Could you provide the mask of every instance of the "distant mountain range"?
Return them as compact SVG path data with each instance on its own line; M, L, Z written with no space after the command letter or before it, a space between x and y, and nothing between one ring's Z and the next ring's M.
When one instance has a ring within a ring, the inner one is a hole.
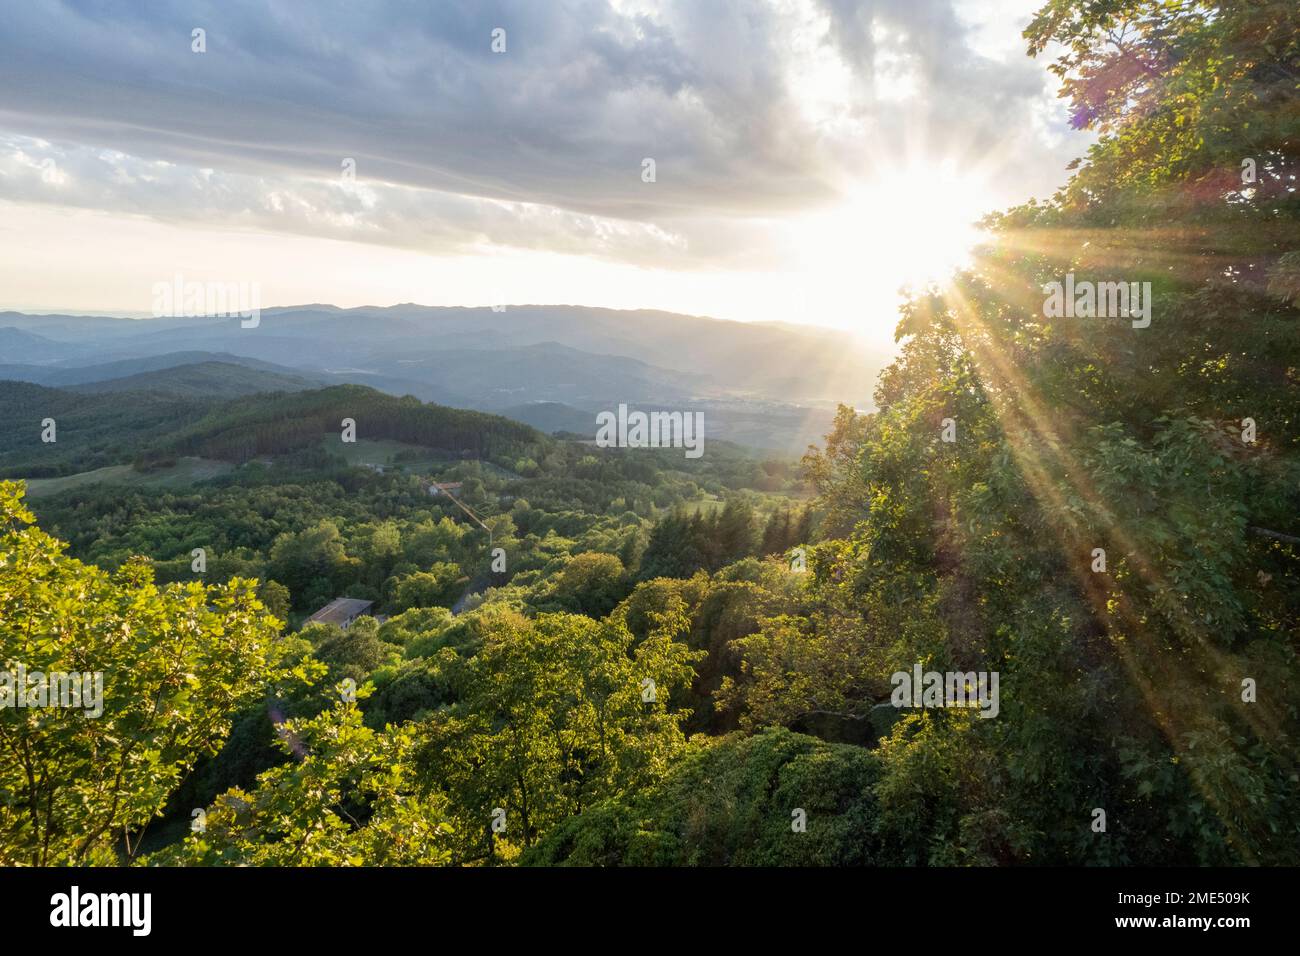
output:
M635 407L704 410L707 435L762 449L796 454L825 433L837 401L865 407L886 356L866 354L849 335L829 330L781 323L751 324L654 311L622 311L571 306L510 306L503 310L406 305L341 309L327 304L263 310L258 327L243 328L238 318L171 318L135 320L110 317L0 313L0 379L96 393L138 391L181 398L226 398L266 391L289 392L343 383L363 384L394 395L408 394L444 405L499 413L544 429L594 434L595 412L625 403Z
M92 394L123 392L148 392L176 398L223 399L268 392L295 392L315 388L318 384L296 375L251 368L225 361L205 361L68 386L69 391Z

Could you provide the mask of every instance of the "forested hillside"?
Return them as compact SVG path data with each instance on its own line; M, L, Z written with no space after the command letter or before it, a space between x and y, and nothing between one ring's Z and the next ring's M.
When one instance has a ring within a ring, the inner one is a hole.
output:
M162 450L242 462L257 456L297 450L319 442L323 434L344 432L344 418L354 422L357 437L400 441L459 456L510 461L523 452L536 452L545 438L527 426L481 413L428 405L413 397L395 398L363 386L347 385L239 402L218 408L190 428L171 435Z
M0 380L0 477L46 477L90 470L122 461L134 449L141 449L198 420L211 405L210 399L187 399L152 393L125 393L107 401L97 396L79 394L22 382Z
M314 383L295 375L258 370L227 362L206 361L153 371L142 372L102 381L93 381L65 387L72 391L94 394L104 394L124 392L142 392L191 399L228 399L246 395L278 391L292 392L312 388Z
M64 475L133 460L144 469L184 454L240 463L252 458L291 455L319 445L328 438L342 439L346 418L353 423L348 439L401 441L450 458L494 459L508 465L525 456L543 457L551 443L527 425L493 415L427 404L409 396L398 398L355 384L314 390L306 380L225 363L198 363L57 390L14 380L0 383L0 475L31 478Z

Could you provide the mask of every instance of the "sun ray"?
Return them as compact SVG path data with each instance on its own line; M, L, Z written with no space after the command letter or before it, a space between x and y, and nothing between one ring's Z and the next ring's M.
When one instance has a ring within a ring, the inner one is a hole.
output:
M1073 513L1061 489L1082 500L1105 524L1105 538L1118 544L1141 580L1153 588L1172 589L1172 585L1142 554L1096 489L1086 480L1087 468L1068 450L1081 444L1069 421L1050 414L1028 380L1012 360L959 281L946 285L937 300L977 366L1020 472L1054 534L1063 555L1085 555L1092 544L1068 516ZM1210 643L1206 629L1179 608L1174 612L1174 629L1192 640L1183 646L1193 658L1179 674L1172 672L1168 649L1158 646L1141 616L1118 591L1104 588L1096 576L1085 570L1086 561L1067 558L1064 562L1110 636L1110 641L1176 755L1186 757L1185 735L1193 729L1167 691L1190 673L1210 674L1218 686L1228 688L1241 671L1240 665ZM1199 774L1193 761L1190 769L1200 792L1235 836L1242 827L1263 827L1267 822L1250 818L1246 807L1231 804ZM981 259L977 267L998 274L998 296L1018 311L1042 297L994 263ZM1266 709L1245 716L1260 735L1281 733L1283 717Z

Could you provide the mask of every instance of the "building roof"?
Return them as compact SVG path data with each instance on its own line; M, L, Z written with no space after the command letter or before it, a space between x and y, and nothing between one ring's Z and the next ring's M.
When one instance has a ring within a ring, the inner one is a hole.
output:
M374 602L365 600L344 598L337 598L309 617L304 624L321 623L342 625L364 613L372 606Z

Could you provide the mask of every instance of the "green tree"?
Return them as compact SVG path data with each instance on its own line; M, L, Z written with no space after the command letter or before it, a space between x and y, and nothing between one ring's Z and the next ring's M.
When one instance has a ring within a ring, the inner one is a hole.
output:
M758 545L754 512L750 503L742 497L734 496L727 501L717 523L716 533L720 555L718 566L731 563L755 553Z
M478 655L461 662L449 648L438 653L459 671L454 680L459 703L428 720L420 731L423 743L419 764L425 779L443 786L451 798L461 859L509 859L519 847L528 846L558 822L602 798L656 780L685 743L679 724L688 714L671 706L690 680L692 653L673 638L686 626L679 608L665 610L652 634L638 644L620 618L599 622L577 615L543 614L533 621L511 613L497 616ZM493 832L494 818L504 820L505 832Z
M182 841L150 857L147 862L164 865L347 866L423 866L445 864L449 860L451 839L445 800L440 794L423 792L415 785L409 760L414 745L410 727L390 727L378 732L363 725L356 704L340 703L311 719L286 721L279 726L278 743L289 761L260 774L252 793L232 787L206 809L203 824Z
M551 600L557 609L598 618L607 615L625 594L627 588L626 575L622 562L615 555L589 552L576 555L566 562L563 569L556 578Z
M314 526L298 533L287 533L279 536L271 547L269 573L271 577L289 587L300 607L304 606L303 596L309 594L318 601L321 594L340 591L359 577L360 562L346 555L341 533L336 523L328 520L322 520Z
M258 590L258 597L269 613L280 621L287 620L291 606L291 596L288 588L271 578L263 582Z
M385 641L379 635L379 626L373 617L364 616L357 619L345 630L334 625L317 623L309 625L299 632L301 637L313 642L316 658L328 665L331 681L337 681L350 677L358 684L363 683L373 671L382 666L395 663L400 657L401 648Z
M831 744L781 729L771 729L750 738L737 735L695 744L658 784L604 801L563 823L520 857L522 865L629 866L854 866L895 864L900 856L877 834L878 814L874 790L880 774L879 759L864 748ZM797 819L806 827L802 832L795 829Z
M120 861L115 848L120 842L128 859L138 851L141 830L162 810L167 798L201 755L214 753L229 731L233 712L262 693L269 682L287 677L277 666L275 639L281 625L257 601L255 581L235 579L225 585L175 584L159 589L146 562L128 562L112 575L63 555L64 545L33 526L33 517L23 506L21 485L0 482L0 661L8 672L102 674L102 713L66 707L0 707L0 861L10 865L114 864ZM295 669L300 678L310 676L301 662Z
M426 571L418 572L398 578L393 587L391 605L394 610L403 611L413 608L451 607L466 589L469 581L457 565L447 562L437 562Z

